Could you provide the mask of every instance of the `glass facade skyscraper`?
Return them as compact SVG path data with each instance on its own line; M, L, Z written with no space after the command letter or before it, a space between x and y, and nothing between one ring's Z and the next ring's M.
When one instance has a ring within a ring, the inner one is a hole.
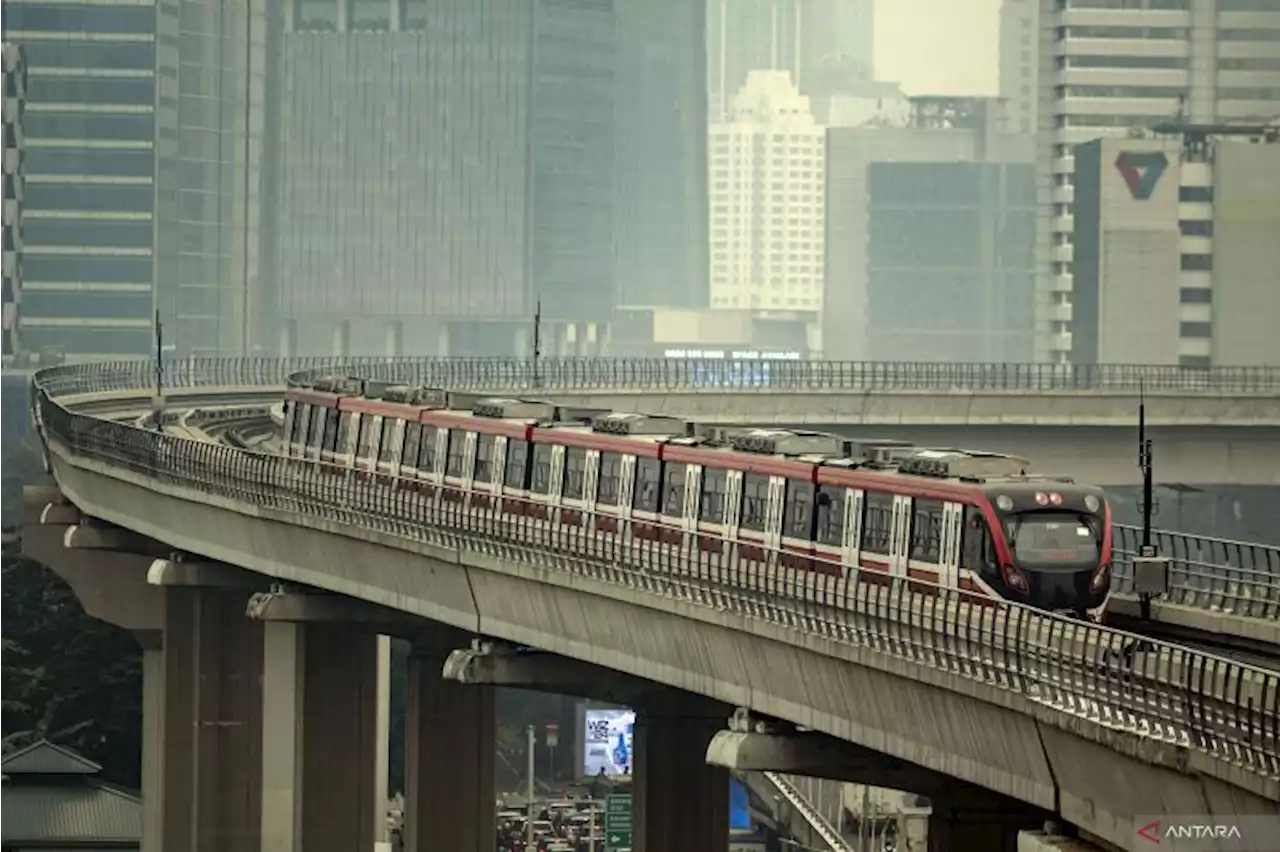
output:
M84 359L144 356L151 349L154 272L155 5L138 3L63 5L11 2L5 8L6 38L23 47L27 65L27 94L24 118L26 151L23 213L23 302L19 333L24 349L60 348L69 358Z

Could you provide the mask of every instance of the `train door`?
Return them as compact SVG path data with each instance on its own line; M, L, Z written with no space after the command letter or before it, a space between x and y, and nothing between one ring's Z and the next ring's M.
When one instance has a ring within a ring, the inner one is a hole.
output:
M466 491L471 491L474 481L474 475L477 450L477 432L467 431L464 438L462 479L463 487Z
M376 472L378 461L381 451L383 415L362 415L362 420L368 419L367 427L369 431L368 451L362 459L363 465L357 464L357 468Z
M781 532L785 498L785 477L771 476L769 481L768 496L768 505L764 535L765 546L767 550L766 561L772 562L776 560L776 555L781 545Z
M594 513L597 495L597 487L600 458L600 452L596 450L586 450L582 502L585 510L589 517Z
M862 528L864 491L856 489L846 489L843 509L842 562L845 566L856 569L860 567L860 544Z
M493 472L491 479L491 494L501 498L506 476L505 463L506 459L508 440L507 436L497 436L494 443L492 468Z
M724 516L725 537L732 542L736 543L741 515L743 472L738 470L729 470L727 474L725 487L726 491L725 495Z
M619 472L618 501L617 511L621 522L619 529L619 534L625 536L623 540L630 541L630 528L629 523L632 515L637 464L636 455L622 454L620 459Z
M392 418L392 426L388 438L391 442L390 447L383 449L383 455L387 457L389 473L399 476L403 462L404 439L407 421L399 418Z
M961 548L961 538L963 527L963 506L950 502L944 502L943 509L940 548L939 583L946 588L959 588L959 564Z
M565 446L556 444L551 446L551 452L549 488L547 496L548 502L553 506L558 508L561 504L561 498L565 465ZM551 516L553 522L559 522L559 512L554 512Z
M338 430L334 453L336 462L345 467L350 468L358 435L358 413L349 411L341 411L339 415Z
M685 479L682 512L682 527L686 534L697 532L698 520L698 510L702 470L702 465L688 464L685 468Z
M423 472L428 474L430 481L439 484L443 484L443 477L447 458L450 429L441 427L437 429L435 439L436 443L432 470Z
M890 575L906 577L907 571L910 549L910 537L912 502L911 498L895 494L893 501L893 513L891 528L889 571Z

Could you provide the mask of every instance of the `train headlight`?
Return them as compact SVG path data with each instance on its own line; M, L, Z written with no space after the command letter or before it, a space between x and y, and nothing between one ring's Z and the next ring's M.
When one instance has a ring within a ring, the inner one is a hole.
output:
M996 499L996 504L999 509L1003 511L1012 511L1014 504L1012 498L1007 495L999 495Z
M1048 494L1041 492L1037 492L1035 495L1035 500L1038 505L1044 506L1049 503L1049 498Z
M1063 499L1060 493L1054 492L1049 495L1049 499L1053 506L1061 506Z
M1025 575L1015 567L1011 565L1005 564L1000 567L1001 574L1007 586L1025 596L1029 591L1029 584Z
M1097 512L1100 507L1100 501L1095 495L1087 495L1084 499L1085 508L1090 512Z
M1090 588L1091 592L1095 593L1106 587L1109 583L1110 577L1110 567L1108 563L1104 563L1095 571L1090 584Z

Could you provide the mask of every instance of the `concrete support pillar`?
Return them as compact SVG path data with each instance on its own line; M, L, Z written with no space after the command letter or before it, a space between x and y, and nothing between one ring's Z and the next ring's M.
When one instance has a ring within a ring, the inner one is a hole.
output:
M632 849L636 852L728 852L729 770L705 763L707 747L715 733L724 727L728 709L702 698L672 693L647 702L638 710L634 740L633 821Z
M141 852L164 852L163 835L164 793L165 691L165 661L162 631L136 631L135 635L142 649L142 745L141 788L143 803L143 818Z
M386 748L378 743L379 637L376 632L340 624L308 624L305 628L303 671L304 683L303 738L301 768L304 788L301 810L302 849L308 852L345 852L371 848L380 826L385 824L385 781L378 784L379 752Z
M386 730L389 663L389 640L365 629L339 624L304 624L266 620L263 625L262 852L345 852L352 849L372 849L375 841L385 839L386 779Z
M262 852L302 852L302 812L301 805L303 740L305 731L303 678L304 642L303 627L293 623L267 622L263 624L263 705Z
M1017 852L1019 832L1042 827L1048 814L1021 802L991 791L967 785L958 786L953 790L931 797L932 810L928 826L928 852L966 852L979 849L992 852Z
M167 852L256 852L260 849L262 740L262 625L245 617L245 595L240 591L189 587L165 588L165 621L163 661L163 748L159 767L153 765L143 772L163 773L163 849Z
M416 640L410 661L405 732L405 852L491 852L495 844L495 728L494 687L463 684L442 679L443 664L452 650L467 647L472 637L461 631L441 626Z

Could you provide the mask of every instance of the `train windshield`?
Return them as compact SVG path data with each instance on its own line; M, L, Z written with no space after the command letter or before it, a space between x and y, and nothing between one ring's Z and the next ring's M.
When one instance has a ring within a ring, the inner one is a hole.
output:
M1097 565L1101 557L1100 524L1096 518L1084 514L1064 513L1029 512L1010 517L1005 522L1009 542L1016 562L1022 567L1034 570L1073 569Z

